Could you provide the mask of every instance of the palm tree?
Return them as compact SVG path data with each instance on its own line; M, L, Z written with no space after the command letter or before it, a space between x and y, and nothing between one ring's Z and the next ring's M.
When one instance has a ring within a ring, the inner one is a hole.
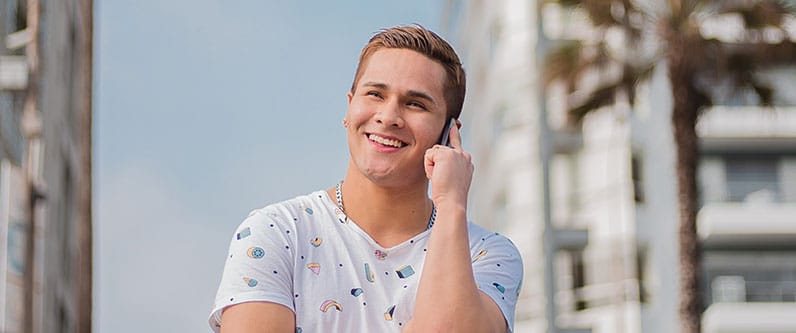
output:
M701 311L699 283L700 251L696 230L698 138L695 128L699 114L714 103L715 86L729 84L735 91L749 89L759 97L759 104L769 106L773 103L774 90L756 76L759 70L781 65L796 64L796 36L789 36L784 27L786 20L794 16L793 4L771 0L668 0L664 2L639 0L547 0L565 7L581 7L590 20L597 37L592 40L568 41L547 56L543 80L545 84L564 82L569 96L568 114L571 125L577 125L587 113L622 99L633 105L637 83L648 79L656 65L665 64L672 92L673 106L671 118L676 154L677 191L679 210L678 240L680 271L680 294L679 313L682 333L699 332ZM705 31L705 22L733 16L742 18L744 32L731 41L721 40ZM573 101L579 94L573 94L584 82L588 73L597 73L600 78L584 99ZM605 36L620 33L625 45L610 45Z

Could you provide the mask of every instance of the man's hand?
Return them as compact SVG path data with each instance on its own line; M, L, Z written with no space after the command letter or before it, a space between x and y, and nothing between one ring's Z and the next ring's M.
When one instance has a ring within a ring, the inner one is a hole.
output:
M436 206L441 206L447 204L456 204L466 208L467 198L474 168L471 159L471 155L462 150L460 130L461 122L457 119L455 125L451 127L450 136L450 141L451 147L436 145L426 151L424 162L425 172L427 177L431 182L432 192L432 199Z
M462 150L459 128L461 124L458 120L450 132L450 147L436 145L426 151L424 163L426 175L432 184L432 199L437 207L437 219L430 236L426 258L417 294L413 318L404 329L404 332L506 332L506 323L501 311L495 302L487 295L479 290L475 282L470 254L466 210L468 193L473 173L473 167L470 154Z

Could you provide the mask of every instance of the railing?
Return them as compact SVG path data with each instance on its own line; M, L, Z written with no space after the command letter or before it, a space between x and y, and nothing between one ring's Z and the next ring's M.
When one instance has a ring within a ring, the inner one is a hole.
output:
M709 303L736 302L796 302L796 281L789 280L769 281L746 281L743 276L719 276L714 279L711 285L711 291L712 297Z
M773 203L796 202L796 197L790 199L784 195L783 191L777 183L767 183L751 181L729 181L726 185L728 189L720 193L716 193L706 194L702 201L704 203L729 202L737 203L741 202L756 203ZM707 188L704 192L711 193Z
M746 302L796 302L796 281L746 281Z
M639 284L637 279L627 279L622 281L611 283L590 284L580 288L559 290L555 297L560 314L569 313L592 308L610 305L618 305L626 302L639 301Z

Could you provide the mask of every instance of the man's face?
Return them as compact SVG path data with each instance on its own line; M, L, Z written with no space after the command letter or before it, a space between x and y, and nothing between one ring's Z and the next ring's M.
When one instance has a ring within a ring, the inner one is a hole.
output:
M348 94L347 131L351 160L360 172L372 181L387 185L398 185L403 183L425 181L423 158L426 150L435 144L439 137L445 121L447 108L444 97L445 70L440 64L417 52L406 49L381 49L370 56L353 92Z

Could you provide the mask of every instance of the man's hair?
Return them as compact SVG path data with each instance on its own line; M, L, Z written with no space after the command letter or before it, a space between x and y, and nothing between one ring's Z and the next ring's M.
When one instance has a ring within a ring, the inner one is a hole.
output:
M419 25L401 26L383 29L371 38L360 54L359 62L351 89L352 93L356 90L356 86L367 65L370 56L380 49L387 48L412 50L422 54L442 65L446 73L446 79L443 87L448 116L458 118L461 112L465 94L465 73L458 56L449 43L433 32Z

